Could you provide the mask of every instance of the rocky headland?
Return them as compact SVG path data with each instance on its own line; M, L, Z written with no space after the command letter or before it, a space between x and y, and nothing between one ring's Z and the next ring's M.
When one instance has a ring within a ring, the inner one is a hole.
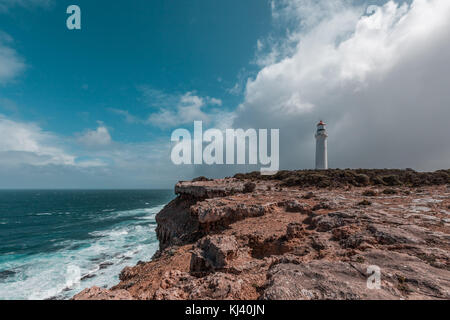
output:
M157 235L160 242L160 249L150 262L142 262L121 272L119 284L109 289L94 287L81 292L73 299L148 299L152 300L195 299L437 299L450 299L450 170L443 170L432 173L419 173L412 170L328 170L324 171L283 171L273 176L262 176L258 173L239 174L232 178L211 180L202 177L188 182L179 182L175 188L176 198L157 215ZM368 266L379 266L381 273L381 289L367 288Z

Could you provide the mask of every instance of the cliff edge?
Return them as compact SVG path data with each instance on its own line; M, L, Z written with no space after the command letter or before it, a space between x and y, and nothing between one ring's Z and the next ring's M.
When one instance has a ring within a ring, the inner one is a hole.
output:
M237 175L233 178L210 180L202 177L188 182L179 182L175 188L176 198L157 215L157 235L160 242L160 249L150 262L141 262L137 266L125 268L120 275L120 283L111 289L91 288L81 292L73 299L166 299L389 299L450 299L450 170L443 170L432 173L419 173L412 170L329 170L325 171L283 171L274 176L261 176L257 173ZM380 289L368 286L368 271L375 266L381 272Z

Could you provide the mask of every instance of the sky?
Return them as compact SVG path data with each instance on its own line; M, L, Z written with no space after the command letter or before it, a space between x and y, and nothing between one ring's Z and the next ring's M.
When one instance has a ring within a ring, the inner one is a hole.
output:
M175 166L170 160L172 130L179 128L192 129L194 120L201 120L209 128L280 128L280 169L309 169L314 167L314 132L316 123L322 119L327 122L329 134L329 165L334 168L411 168L430 171L450 167L450 130L447 123L450 116L450 32L450 0L375 1L326 0L191 0L114 0L0 0L0 188L172 188L175 182L201 175L221 177L258 168L250 166ZM73 3L81 8L82 30L67 30L67 7Z

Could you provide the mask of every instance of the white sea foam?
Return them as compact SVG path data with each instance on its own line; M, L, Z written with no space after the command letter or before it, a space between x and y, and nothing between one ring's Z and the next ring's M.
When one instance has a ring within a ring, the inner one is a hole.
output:
M97 216L96 215L97 219L102 220L116 219L118 217L130 217L135 216L136 218L141 217L147 217L154 218L155 215L160 211L161 211L164 206L165 205L160 205L150 208L146 208L129 210L121 211L109 212L105 212L103 215Z
M163 206L157 207L105 213L114 217L121 217L130 216L130 219L113 226L109 229L96 231L90 234L95 237L86 240L68 241L61 243L65 248L55 252L22 257L0 264L0 270L13 270L12 275L0 282L0 299L44 299L55 298L64 299L69 298L85 288L93 286L108 287L118 283L118 275L125 266L135 265L139 261L149 261L158 247L158 243L155 232L155 225L150 223ZM68 272L79 269L79 273Z

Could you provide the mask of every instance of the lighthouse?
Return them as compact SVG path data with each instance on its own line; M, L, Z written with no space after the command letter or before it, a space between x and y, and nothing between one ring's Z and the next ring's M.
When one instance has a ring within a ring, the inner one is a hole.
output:
M326 170L328 169L327 146L327 141L328 135L326 131L326 124L322 121L320 121L317 125L317 130L315 135L316 141L316 159L315 164L316 170Z

